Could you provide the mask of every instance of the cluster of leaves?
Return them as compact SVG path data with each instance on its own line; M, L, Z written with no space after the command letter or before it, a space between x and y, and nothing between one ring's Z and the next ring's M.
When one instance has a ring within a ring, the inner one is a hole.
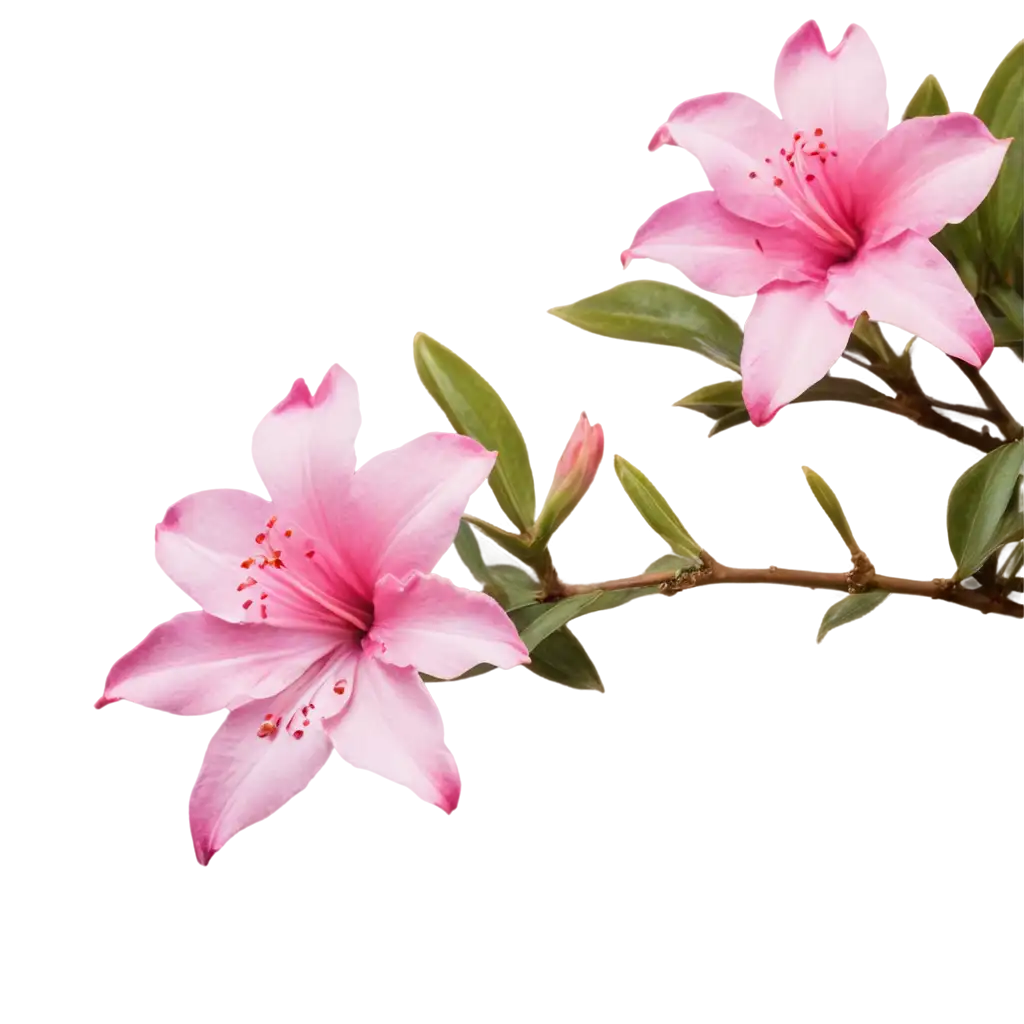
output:
M582 615L614 608L637 598L657 593L656 587L640 587L610 592L560 597L548 545L554 530L537 518L534 479L525 441L512 414L490 384L454 352L422 333L414 340L414 356L419 377L456 431L499 453L488 482L501 508L516 529L510 531L472 516L465 516L455 541L457 553L484 591L497 600L508 613L532 657L528 669L543 677L574 688L603 690L600 674L567 623ZM699 548L662 498L639 472L618 457L615 464L625 489L647 520L666 540L673 551L647 567L646 572L682 572L700 565ZM488 564L484 562L474 529L490 539L522 564ZM490 670L492 666L480 664L466 675L477 675Z
M1021 590L1020 574L1024 558L1024 518L1022 469L1024 465L1024 442L1016 441L1001 446L986 455L961 475L953 486L947 504L947 538L956 566L950 578L955 585L968 581L1004 598L1011 590ZM818 632L818 643L833 629L862 617L877 608L889 595L884 589L873 589L849 595L827 609ZM805 472L813 493L856 559L859 548L836 496L823 480L805 467Z

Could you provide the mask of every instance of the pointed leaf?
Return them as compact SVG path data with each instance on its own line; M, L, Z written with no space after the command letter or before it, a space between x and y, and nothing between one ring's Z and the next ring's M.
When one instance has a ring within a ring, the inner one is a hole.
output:
M716 420L708 434L709 438L730 428L749 422L750 418L745 407L728 413Z
M486 448L499 454L488 482L501 508L513 523L523 531L533 524L535 513L534 484L525 442L513 417L493 388L471 367L453 352L425 334L419 333L414 340L414 358L421 381L445 414L456 431L473 438Z
M696 352L727 368L738 371L742 336L741 328L725 313L711 302L675 286L653 281L637 281L625 283L567 306L552 308L550 313L590 332L614 338L680 347Z
M540 611L531 615L529 624L521 631L520 638L530 652L544 639L576 617L588 606L598 600L600 593L589 593L567 598L553 603L533 606Z
M928 75L910 101L903 115L902 120L923 116L936 116L948 114L950 110L948 102L937 79L932 75Z
M1013 97L1014 93L1018 91L1019 80L1024 77L1024 41L1017 41L1007 46L996 59L994 67L983 92L974 109L974 115L984 121L994 136L999 106L1007 96Z
M487 567L483 560L477 540L470 526L465 520L461 520L454 542L455 549L461 560L477 582L485 585L490 579Z
M580 642L567 627L562 627L541 641L531 653L531 661L525 666L528 670L541 677L575 689L605 691L597 670ZM520 613L513 613L513 619Z
M967 470L957 481L950 494L947 509L947 530L950 548L958 566L954 579L961 580L971 575L1003 541L998 538L1004 533L1005 517L1012 499L1016 505L1017 481L1024 458L1024 442L1017 441L1002 446L989 453Z
M463 521L471 524L483 534L521 561L528 561L533 553L532 547L518 535L511 533L473 516L465 515Z
M832 606L827 610L822 620L817 637L818 644L834 628L849 623L866 615L877 607L889 596L888 592L880 590L871 590L861 593L848 595Z
M731 380L709 385L700 388L674 403L675 406L694 410L716 420L738 409L745 408L742 397L742 382L738 380Z
M1014 290L1005 286L994 284L987 289L988 296L995 304L1008 322L1009 327L1012 331L1014 340L1020 340L1024 332L1024 298Z
M1012 544L1024 538L1024 515L1022 515L1022 503L1020 493L1022 478L1018 477L1016 491L1012 493L1006 509L994 532L990 549L994 551L1008 544Z
M616 455L614 460L615 470L623 487L630 499L647 522L669 545L676 554L692 560L693 564L699 564L700 547L689 534L667 502L654 486L640 471L621 456Z
M816 499L852 553L859 550L844 512L836 495L825 481L815 472L808 467L804 466L803 471L809 486Z
M1019 226L1024 208L1024 41L1017 44L997 68L982 94L975 112L997 138L1014 138L1013 142L1006 154L998 178L978 211L981 227L995 262L999 265L1007 244L1014 235L1020 233Z

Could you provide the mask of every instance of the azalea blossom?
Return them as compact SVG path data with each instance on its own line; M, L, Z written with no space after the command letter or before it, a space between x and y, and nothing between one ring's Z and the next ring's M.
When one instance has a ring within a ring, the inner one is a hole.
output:
M996 140L978 118L964 113L909 119L889 130L885 75L875 47L862 29L852 24L835 50L827 51L816 22L802 26L784 45L775 70L775 91L781 118L754 100L738 93L721 93L690 100L677 107L651 140L651 150L668 143L690 150L702 164L713 190L688 195L655 211L621 258L647 257L674 265L702 289L732 296L758 294L746 325L741 363L744 399L753 423L761 425L828 371L844 351L854 321L861 313L906 330L973 366L981 366L993 350L993 334L951 265L927 239L947 223L961 221L975 209L992 186L1010 140Z
M156 529L156 557L163 570L202 607L160 625L112 667L99 706L123 699L185 716L229 709L229 715L211 741L189 804L196 857L204 864L236 832L266 817L304 788L335 749L349 763L378 772L450 813L460 798L460 775L444 741L441 717L418 672L449 679L482 662L506 669L530 660L513 624L491 597L457 587L430 572L453 539L469 496L489 475L495 456L467 437L438 433L422 436L355 469L354 442L360 419L355 381L335 365L313 396L301 378L256 428L252 456L272 500L234 489L198 492L172 506Z

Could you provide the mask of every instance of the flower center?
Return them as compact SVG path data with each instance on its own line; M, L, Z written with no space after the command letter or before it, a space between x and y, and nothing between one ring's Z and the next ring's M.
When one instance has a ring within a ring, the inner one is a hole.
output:
M318 558L315 542L292 526L280 527L277 515L272 515L254 536L252 553L240 562L240 568L250 573L235 586L247 621L263 621L272 617L275 605L283 611L299 609L312 603L365 633L370 627L363 610L354 607L338 594L339 588L330 569Z
M780 148L777 155L764 157L768 169L763 172L770 176L773 186L796 220L815 235L819 242L843 257L852 255L859 247L859 233L848 212L833 171L840 154L828 144L822 128L816 128L811 132L800 131L793 133L792 148ZM760 178L760 172L752 170L747 176L752 179Z

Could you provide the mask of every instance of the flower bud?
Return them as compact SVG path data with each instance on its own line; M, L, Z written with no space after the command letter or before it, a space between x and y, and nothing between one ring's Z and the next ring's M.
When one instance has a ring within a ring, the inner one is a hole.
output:
M590 425L587 415L583 412L557 465L551 487L534 528L534 535L540 541L545 543L576 506L591 485L603 455L604 439L601 425Z

